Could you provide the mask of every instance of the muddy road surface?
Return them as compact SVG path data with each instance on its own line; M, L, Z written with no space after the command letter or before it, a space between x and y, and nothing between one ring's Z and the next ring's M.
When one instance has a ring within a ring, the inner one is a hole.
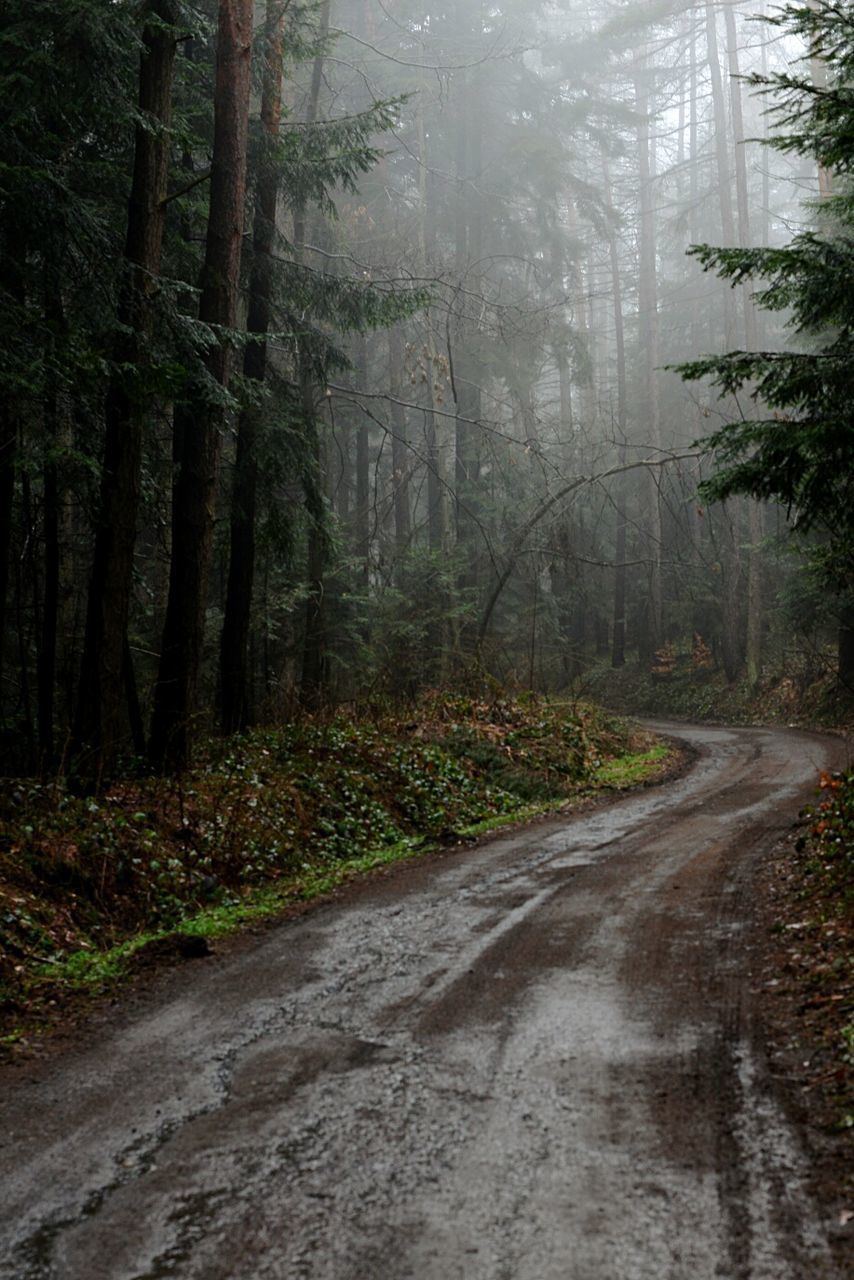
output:
M807 1199L805 1156L776 1099L752 1038L745 926L755 859L790 825L821 767L834 763L833 744L798 732L671 727L700 753L684 778L575 817L556 819L407 866L210 958L168 972L69 1051L5 1071L0 1099L0 1277L10 1280L505 1280L812 1280L835 1276L821 1210Z

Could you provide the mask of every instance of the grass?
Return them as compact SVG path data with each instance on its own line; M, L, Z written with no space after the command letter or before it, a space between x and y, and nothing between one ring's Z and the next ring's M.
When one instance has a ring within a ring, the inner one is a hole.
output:
M621 790L637 786L653 777L670 754L670 748L662 742L644 752L627 754L601 764L594 774L594 785L601 788L609 788Z

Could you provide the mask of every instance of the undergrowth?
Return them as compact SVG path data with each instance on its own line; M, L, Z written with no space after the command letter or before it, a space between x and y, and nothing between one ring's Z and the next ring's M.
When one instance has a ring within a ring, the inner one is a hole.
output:
M824 1006L829 1015L827 1033L835 1037L840 1067L827 1073L837 1087L843 1126L854 1129L854 959L851 952L854 933L854 769L838 774L820 773L817 803L806 808L801 815L809 821L808 833L799 839L802 906L811 918L796 926L801 948L809 953L810 985L813 990L812 1002Z
M734 724L795 724L810 727L838 727L854 723L854 702L850 693L840 688L832 674L782 667L776 671L766 670L759 685L753 689L745 677L729 683L723 673L707 660L697 665L690 651L667 648L659 652L666 659L653 666L635 663L616 670L603 666L591 669L584 678L583 695L625 714L651 714L692 721Z
M650 736L593 707L534 698L480 700L435 693L405 714L301 721L209 743L193 768L179 779L130 778L93 797L76 796L59 781L47 785L28 778L0 783L0 998L15 1009L37 981L60 978L70 984L108 979L121 970L131 952L147 939L179 926L210 934L334 886L347 876L421 848L554 806L593 786L629 785L636 777L602 774L613 761L644 755L640 770L654 768L661 753L650 754Z

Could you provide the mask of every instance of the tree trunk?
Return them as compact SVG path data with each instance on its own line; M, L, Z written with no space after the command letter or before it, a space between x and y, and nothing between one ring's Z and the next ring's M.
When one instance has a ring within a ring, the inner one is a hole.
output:
M74 738L78 770L93 780L109 773L115 761L124 722L124 653L130 604L146 408L144 387L131 388L121 367L111 378L105 409L106 429L99 511L90 584ZM137 367L145 361L145 338L150 328L152 293L160 270L170 150L169 130L176 41L175 35L161 26L176 21L178 10L174 0L152 0L143 36L139 80L139 104L146 123L137 126L125 250L126 277L119 306L119 322L127 332L119 341L115 364Z
M4 397L0 405L0 725L5 724L6 716L3 675L7 641L11 641L10 606L10 576L12 572L13 516L16 482L16 465L18 449L19 409L10 397ZM14 306L24 302L24 288L18 264L25 259L25 245L23 237L13 237L10 230L0 245L0 293L7 296Z
M230 552L226 600L220 652L221 727L224 733L236 732L248 726L251 708L248 647L255 563L255 519L256 515L258 406L249 406L241 412L238 424L235 467L230 518ZM271 317L272 267L280 173L272 157L281 125L285 19L288 0L269 0L265 28L265 56L261 109L261 119L266 147L258 180L253 233L253 255L247 326L249 334L267 335ZM244 375L252 381L264 382L267 363L267 342L257 341L248 344L244 358Z
M739 245L744 248L751 247L748 182L746 160L746 141L743 118L741 83L735 17L732 4L725 4L724 8L732 121L735 153L736 198ZM745 284L741 288L745 327L745 338L747 350L757 350L757 319L750 286Z
M715 155L723 246L732 247L736 245L736 234L732 208L727 141L728 126L718 45L716 16L712 3L707 0L705 11L708 62L710 74L715 132ZM725 342L728 350L732 350L736 344L735 312L733 295L729 285L724 286L724 318Z
M648 68L642 59L635 78L636 107L639 120L637 137L639 165L640 203L640 248L638 302L640 333L645 355L643 375L642 403L648 443L657 456L661 446L660 408L658 382L659 350L659 325L656 274L655 213L653 198L654 173L652 164L649 113ZM647 536L649 552L649 621L646 656L660 646L663 636L663 612L661 566L661 545L662 537L658 473L650 469L648 477L648 509Z
M625 465L627 458L627 387L622 285L616 233L612 231L609 237L609 258L614 324L617 383L617 427L619 434L618 457L620 466ZM616 669L625 665L625 639L627 527L625 485L622 477L618 482L616 502L615 557L611 666ZM603 193L606 205L610 207L613 201L607 157L603 153Z
M5 700L3 696L3 675L6 641L9 631L7 624L7 608L13 521L12 517L15 488L15 463L17 447L17 421L9 406L3 406L0 410L0 724L5 722Z
M458 546L465 551L465 567L461 574L460 585L464 590L473 588L477 582L477 561L474 546L479 520L480 443L477 423L481 414L480 373L477 325L465 312L468 302L461 299L459 316L454 337L455 455L455 479L456 537ZM471 68L459 75L459 92L455 167L456 188L455 207L455 273L459 284L469 292L477 292L482 271L482 219L478 185L481 164L482 126L479 71ZM461 5L458 12L460 39L471 40L471 18Z
M403 399L404 366L403 343L400 327L395 325L388 330L389 364L389 377L391 394L392 458L395 547L398 562L406 551L410 540L411 528L408 475L410 464L405 407L397 402Z
M746 664L747 676L751 688L756 689L760 683L762 660L763 586L763 569L761 551L764 507L748 497L748 529L749 543L747 573L747 611Z
M315 707L322 701L327 675L327 644L325 596L326 540L324 511L321 497L323 482L323 453L318 426L313 373L308 352L300 350L298 358L303 425L312 477L306 489L306 503L308 514L307 579L308 592L303 644L300 695L306 706ZM310 127L317 121L323 73L324 57L321 51L314 59L305 122ZM295 255L298 261L304 259L307 221L307 204L302 200L294 210L294 231ZM324 40L329 29L330 0L323 0L318 13L318 38Z
M46 457L43 468L43 511L44 569L41 630L41 640L38 656L37 685L37 729L41 771L49 771L54 765L54 707L59 599L59 509L60 505L57 460L55 456L56 444L55 422L56 404L48 405L47 416L51 420L50 433L45 443Z
M169 592L152 722L149 752L152 765L160 771L178 771L188 763L190 732L204 636L204 624L223 419L222 408L196 396L179 410L183 447L173 493L173 532ZM250 96L253 0L220 0L214 107L214 133L209 212L199 314L202 323L233 329L236 319L245 191L249 100ZM212 348L206 360L209 375L225 389L230 379L229 347L221 342Z
M854 605L849 604L843 607L840 617L838 632L837 676L840 686L850 695L854 695Z

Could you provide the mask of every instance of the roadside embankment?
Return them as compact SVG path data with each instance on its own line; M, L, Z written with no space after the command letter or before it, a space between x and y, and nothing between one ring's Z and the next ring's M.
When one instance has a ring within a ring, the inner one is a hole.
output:
M203 954L205 940L334 889L352 875L584 800L593 793L639 786L672 768L675 750L646 731L588 704L533 698L483 700L435 693L402 712L307 719L225 741L211 741L191 771L176 779L129 777L96 796L75 796L59 782L48 785L27 779L4 781L0 817L0 996L5 1044L19 1043L75 991L99 990L148 958Z

